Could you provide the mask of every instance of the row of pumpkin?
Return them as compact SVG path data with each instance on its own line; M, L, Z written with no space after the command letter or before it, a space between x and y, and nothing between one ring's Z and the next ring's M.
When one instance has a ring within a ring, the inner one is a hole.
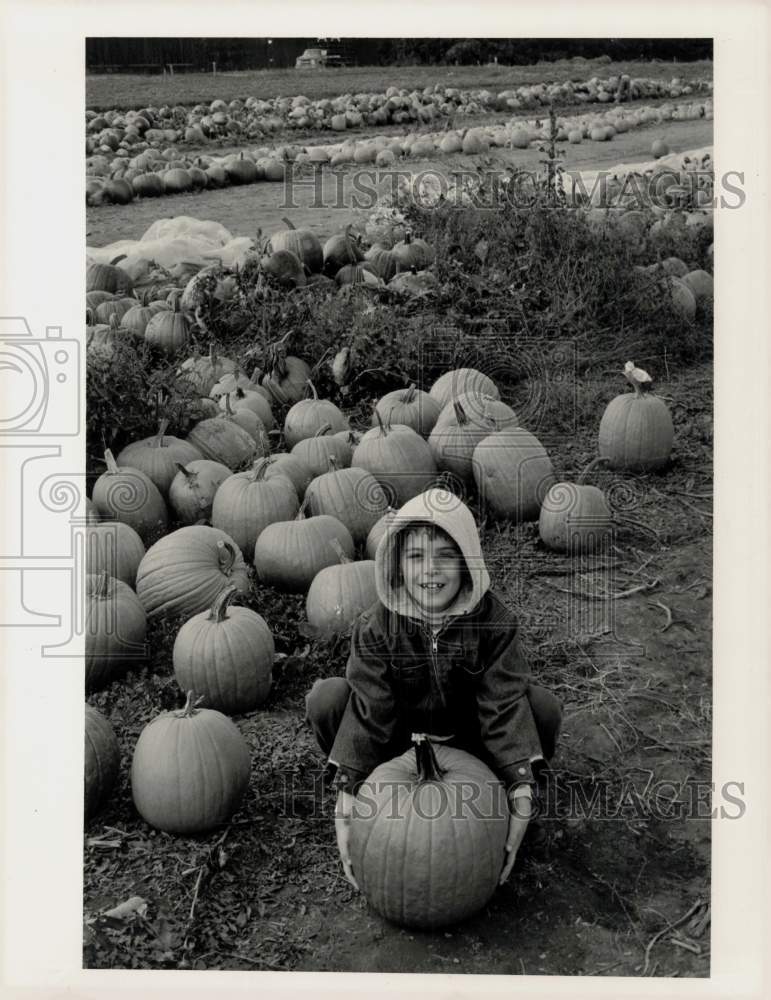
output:
M219 156L199 155L185 156L177 146L166 142L153 144L139 140L130 147L97 148L86 159L86 204L128 203L135 197L151 197L267 181L284 182L294 168L290 165L339 168L351 165L372 165L385 171L408 159L430 159L453 155L480 155L495 149L526 149L549 138L550 121L513 119L510 123L398 136L381 135L357 141L349 140L330 145L310 145L286 144L273 148L266 146ZM581 143L586 140L603 142L638 127L674 120L685 121L713 115L710 101L699 104L685 104L610 110L604 113L556 120L557 142Z
M422 91L392 88L380 93L343 94L336 98L310 99L303 95L270 99L214 100L209 105L147 107L137 110L86 110L86 151L129 149L142 142L203 144L209 140L230 136L256 138L286 129L344 131L354 128L392 125L427 124L442 118L534 109L552 104L560 106L594 103L610 103L622 82L617 75L606 78L524 86L495 93L485 89L465 90L437 85ZM628 96L631 100L671 98L712 93L712 82L707 79L684 84L678 77L666 82L639 78L629 81Z

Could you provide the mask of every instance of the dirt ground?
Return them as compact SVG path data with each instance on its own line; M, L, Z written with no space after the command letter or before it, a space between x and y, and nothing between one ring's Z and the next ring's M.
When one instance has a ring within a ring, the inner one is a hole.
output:
M235 235L252 237L260 228L265 234L282 227L282 217L289 216L296 226L308 227L322 238L340 230L363 210L373 208L375 181L364 180L358 194L352 185L353 172L349 169L342 172L325 171L321 192L308 179L302 184L265 183L136 201L126 206L105 205L87 208L87 244L98 248L122 239L139 239L151 224L159 218L185 215L218 221ZM566 169L592 170L613 167L621 163L649 160L651 143L657 138L665 139L673 152L697 148L711 144L713 140L713 121L700 119L686 122L670 122L642 127L617 136L605 143L585 141L582 145L564 144ZM458 156L434 160L410 160L398 168L418 174L423 171L448 175L453 171L474 171L478 157ZM495 150L496 166L515 165L523 169L536 169L542 154L536 149L523 150ZM389 191L395 182L391 175L381 175L379 186L382 191ZM354 209L354 196L358 197L360 209Z

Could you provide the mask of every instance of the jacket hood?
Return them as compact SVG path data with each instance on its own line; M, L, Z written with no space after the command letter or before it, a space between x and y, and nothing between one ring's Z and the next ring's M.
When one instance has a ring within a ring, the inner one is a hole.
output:
M381 602L388 610L404 616L433 623L470 612L478 605L490 587L490 578L484 562L478 530L472 513L462 500L449 491L436 488L427 491L410 500L395 514L377 548L375 557L377 594ZM417 522L434 525L448 534L458 547L465 561L471 583L460 590L454 602L439 615L431 616L415 603L403 585L395 588L392 584L391 569L395 556L395 542L400 533Z

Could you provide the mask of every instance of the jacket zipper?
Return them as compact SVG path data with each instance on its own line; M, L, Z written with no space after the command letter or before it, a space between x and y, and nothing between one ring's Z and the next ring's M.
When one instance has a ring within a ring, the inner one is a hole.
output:
M447 704L442 686L440 681L437 661L438 643L438 638L444 627L443 625L436 629L429 629L429 636L431 644L431 655L432 665L437 686L443 706L446 708Z

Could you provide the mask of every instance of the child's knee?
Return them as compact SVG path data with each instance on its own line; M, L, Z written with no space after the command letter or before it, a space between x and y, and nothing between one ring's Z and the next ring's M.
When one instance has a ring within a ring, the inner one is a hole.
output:
M344 709L348 699L350 691L347 679L340 677L330 677L332 678L317 679L305 697L306 713L306 720L312 723L328 716L340 714Z

